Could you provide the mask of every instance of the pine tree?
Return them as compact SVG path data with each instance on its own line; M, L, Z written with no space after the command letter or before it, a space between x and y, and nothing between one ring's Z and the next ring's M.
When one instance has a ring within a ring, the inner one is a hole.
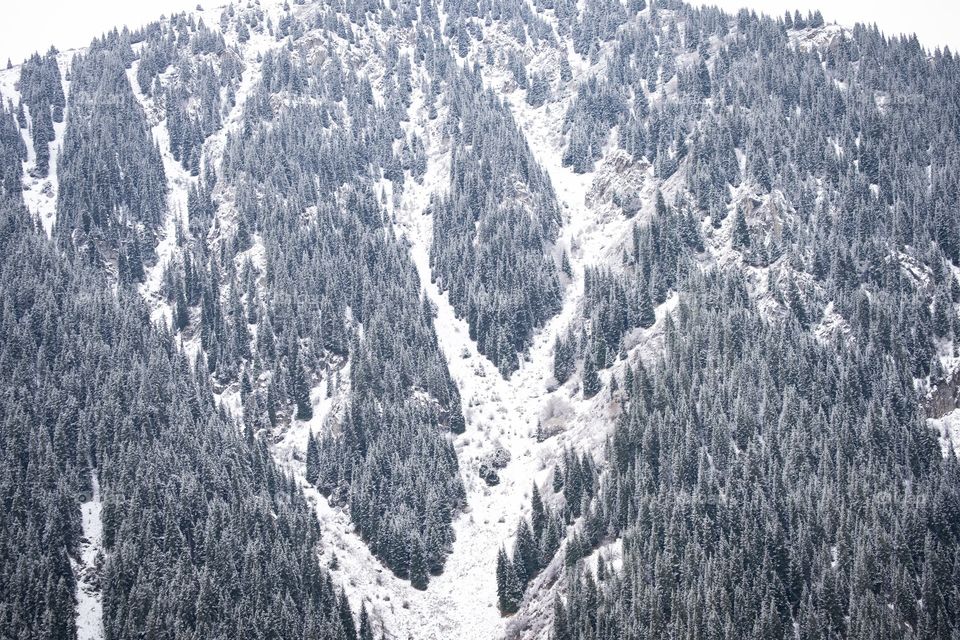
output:
M563 82L569 82L572 78L572 72L569 60L567 56L563 55L560 60L560 77Z
M182 286L177 286L176 299L174 305L174 325L177 331L182 331L189 325L189 311L184 292Z
M498 601L498 608L502 614L512 613L509 609L510 605L507 599L507 594L508 574L514 571L504 548L502 546L498 551L496 567L496 574Z
M516 575L521 585L521 590L525 589L527 583L535 577L540 568L540 550L528 523L525 519L521 517L517 530L512 561Z
M340 591L339 600L340 621L343 635L346 640L358 640L357 630L345 591Z
M498 596L501 614L505 615L509 615L517 612L523 597L524 586L518 574L514 564L510 560L506 558L506 552L501 549L503 559L502 564L498 555ZM503 588L500 589L501 580L500 580L502 574L502 580Z
M738 206L735 213L731 238L732 246L735 249L742 250L750 247L750 236L742 206Z
M572 640L573 637L568 629L567 614L559 594L555 594L553 605L553 631L552 638L555 640Z
M709 70L704 60L702 58L698 64L697 73L698 89L703 97L709 97L711 93L711 78Z
M295 347L293 351L293 357L290 365L291 385L291 390L296 407L295 419L307 421L311 419L313 415L312 405L310 399L310 389L307 383L305 373L299 359L299 349Z
M601 384L597 369L597 365L595 361L595 357L593 353L593 349L589 349L585 359L584 366L582 387L584 398L591 398L597 394L601 388Z
M639 310L639 314L638 323L640 327L645 328L652 327L656 322L656 314L652 302L649 290L646 288L641 288L638 294Z
M802 326L806 326L808 321L807 314L802 300L794 280L792 277L788 277L786 285L785 300L788 307L793 313L797 320Z
M371 621L370 621L366 606L364 603L361 607L359 631L359 640L374 640L374 634Z
M558 336L554 345L554 362L553 373L558 383L563 384L570 378L573 372L575 364L573 346L569 338Z
M932 326L936 335L941 338L946 337L950 334L953 322L951 317L953 313L953 306L946 292L940 291L934 298L933 303L932 322Z
M32 137L36 158L35 174L40 177L46 177L49 171L49 161L50 157L49 142L53 137L53 127L49 104L44 101L37 105L31 111L33 128Z
M541 565L545 567L549 564L560 547L562 531L562 527L559 523L558 519L548 512L548 518L543 535L540 541L541 559Z
M512 563L507 566L507 581L505 597L504 598L506 606L504 613L516 613L520 608L520 603L523 599L523 583L517 574L515 565Z
M547 514L538 488L535 482L533 484L531 502L531 519L532 531L534 539L538 541L541 539L547 520Z
M429 576L427 564L426 555L422 541L419 535L414 535L412 539L410 555L410 578L411 584L415 589L426 590L429 582Z
M315 436L311 433L308 437L305 468L305 479L311 484L316 484L319 477L320 469L319 470L320 462L319 447Z
M540 72L536 72L531 75L530 87L527 93L527 103L534 107L539 107L543 105L549 97L550 85L546 75Z

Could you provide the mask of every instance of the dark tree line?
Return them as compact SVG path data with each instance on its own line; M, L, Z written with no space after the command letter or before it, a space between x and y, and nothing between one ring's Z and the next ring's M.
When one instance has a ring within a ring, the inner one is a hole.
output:
M384 106L376 105L369 82L348 70L331 47L329 56L312 62L283 48L263 59L262 78L245 105L243 130L229 136L223 168L224 180L236 189L237 218L230 243L233 254L249 249L256 237L263 245L269 267L264 273L228 278L231 302L215 307L225 296L213 290L198 297L210 301L210 311L201 312L201 335L208 336L205 351L219 353L214 374L227 381L236 377L267 380L252 387L245 403L268 406L269 422L252 428L280 426L284 420L310 418L310 391L320 377L349 379L349 407L334 429L312 440L308 479L335 502L347 505L360 534L389 568L424 589L431 575L440 572L454 540L451 521L465 499L455 454L446 433L465 430L459 394L451 380L433 328L433 312L404 246L395 238L373 187L372 175L388 177L401 189L405 180L423 174L416 160L417 139L405 140L398 122L405 118L411 90L409 60L394 46L384 52L389 72ZM192 198L202 220L209 218L211 179L202 181ZM257 324L257 341L243 338L246 324ZM184 293L170 292L190 304L184 261ZM275 110L273 96L289 99L289 105ZM397 153L393 144L398 138L406 142ZM217 274L231 273L230 261ZM249 282L263 275L259 288Z
M21 135L14 105L10 102L5 108L0 107L0 198L5 200L9 198L20 199L22 191L23 163L27 158L27 149Z
M433 274L443 290L449 290L451 303L458 314L466 318L479 351L489 357L505 376L519 367L518 354L526 350L534 331L561 308L559 269L551 250L558 233L559 213L550 180L536 161L505 106L493 94L479 89L479 79L467 73L450 78L450 122L454 143L449 194L433 201L434 232L430 255Z
M0 519L0 626L13 638L75 638L74 577L69 558L77 555L81 533L79 503L95 473L102 486L105 559L100 580L106 637L244 637L262 632L265 622L276 637L357 638L357 627L346 599L316 562L319 526L293 480L276 469L263 442L248 442L215 405L209 378L200 362L195 369L174 346L168 333L154 331L138 292L122 284L114 295L108 275L76 258L63 257L35 227L30 214L13 198L5 198L0 211L0 375L3 379L0 407L0 492L4 505Z
M166 210L166 180L160 155L142 110L131 88L125 72L133 58L129 34L114 31L93 42L86 54L75 56L71 69L70 105L58 171L59 182L56 231L59 242L85 256L83 260L109 262L116 265L119 279L125 282L142 280L144 262L153 252L156 231Z

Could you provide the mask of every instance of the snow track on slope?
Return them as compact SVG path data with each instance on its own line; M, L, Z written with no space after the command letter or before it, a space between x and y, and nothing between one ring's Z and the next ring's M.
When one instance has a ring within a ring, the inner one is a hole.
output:
M176 248L178 229L186 228L187 214L187 194L192 178L179 162L174 159L170 150L169 135L166 119L158 119L160 111L156 106L153 99L143 95L137 80L137 71L140 61L136 60L127 71L127 77L131 88L152 127L151 131L153 140L160 150L167 187L167 211L159 235L159 240L155 248L157 261L146 269L144 282L139 287L140 293L151 307L151 319L155 324L161 321L168 327L172 325L172 309L163 296L163 277L167 266L173 258Z
M104 636L101 579L98 556L101 562L103 546L102 539L103 527L101 518L102 506L99 483L95 469L91 476L92 492L90 500L81 503L82 528L83 536L80 546L80 558L71 561L76 579L76 612L77 640L101 640Z

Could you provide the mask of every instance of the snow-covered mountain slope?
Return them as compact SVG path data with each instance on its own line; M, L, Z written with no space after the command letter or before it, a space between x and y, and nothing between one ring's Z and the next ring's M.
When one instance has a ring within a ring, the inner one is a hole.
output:
M454 440L467 493L467 508L454 522L456 542L442 574L433 578L427 591L417 590L385 569L356 535L348 515L302 481L307 431L323 426L324 418L344 408L343 401L326 396L324 379L314 394L314 417L310 424L292 426L275 449L278 460L297 474L324 527L323 558L357 604L366 603L393 637L429 640L454 637L481 640L503 636L509 620L500 615L496 603L495 562L498 548L509 544L519 517L527 512L532 483L544 484L566 446L592 452L601 459L608 432L619 411L618 401L606 393L584 401L574 380L558 387L552 375L554 341L573 323L582 303L584 267L615 265L634 224L610 203L609 185L617 181L642 193L642 210L651 213L656 186L649 169L637 169L612 149L593 173L577 174L561 164L564 110L570 91L538 109L525 103L523 90L508 93L508 103L535 155L552 179L562 211L561 237L556 250L568 252L573 275L565 283L563 309L538 332L518 371L506 379L479 353L464 319L457 316L431 276L429 252L433 234L430 197L444 193L449 182L450 138L444 134L444 111L430 119L419 85L431 78L419 68L406 130L423 138L427 152L427 171L421 180L407 182L398 198L386 182L388 208L398 233L405 239L427 295L436 307L435 327L450 370L463 399L468 429ZM655 360L660 349L661 321L631 337L629 355ZM499 447L510 453L510 462L500 472L499 484L489 487L478 474L481 463ZM538 442L536 436L538 423L562 424L560 435ZM490 68L483 80L494 89L509 82L504 69ZM537 638L545 633L547 619L534 620L522 635ZM673 297L656 312L660 321L677 302ZM621 365L604 372L604 376L622 375ZM531 591L531 602L550 594Z
M422 184L407 185L392 213L396 230L406 239L427 295L436 307L435 327L454 379L462 395L468 428L455 442L467 493L467 509L455 522L456 542L442 574L434 578L425 593L389 573L354 534L349 518L308 487L307 494L316 507L325 529L324 558L337 557L334 575L340 577L351 596L370 605L396 637L430 640L453 637L480 640L502 636L507 622L497 610L494 572L497 549L509 542L517 521L527 507L532 483L544 484L565 445L593 451L600 457L610 423L617 413L617 403L606 394L584 401L573 384L557 387L552 374L552 348L557 335L566 330L582 298L584 265L601 265L615 258L625 235L623 218L585 205L593 176L576 175L558 163L558 150L546 144L533 146L555 182L564 215L563 245L570 248L573 276L566 286L563 310L538 332L519 370L506 379L477 350L464 319L457 318L447 298L431 280L428 254L432 232L429 197L444 190L449 178L449 143L442 134L442 117L430 121L415 94L409 126L425 139L429 162ZM497 486L488 486L479 475L480 463L498 447L511 453ZM556 140L560 121L530 109L517 117ZM305 457L306 439L293 437L293 429L276 449L284 462ZM652 358L656 355L658 325L636 336L636 351ZM564 424L563 434L537 442L537 424L553 420ZM330 399L322 396L315 406L315 416L328 416ZM620 375L618 367L608 373Z
M882 129L896 89L875 94L858 131L834 131L807 157L794 128L824 124L808 114L828 103L836 118L854 83L873 81L870 67L852 62L854 31L823 24L791 25L715 13L696 14L678 2L496 2L496 11L466 3L247 2L170 17L133 36L120 35L125 77L145 118L166 182L162 219L152 224L119 206L119 225L97 241L108 248L96 255L118 279L124 257L110 234L128 233L148 257L135 284L152 320L188 357L199 395L209 392L254 450L263 443L314 511L321 530L315 556L345 592L354 612L367 611L377 631L390 639L552 638L556 601L573 607L575 584L605 567L625 574L639 553L608 509L606 527L577 558L566 552L587 524L554 487L554 472L571 453L589 454L596 468L596 505L611 481L636 483L628 454L660 455L659 430L679 414L688 419L686 436L663 445L665 462L641 479L651 489L663 478L714 489L737 473L724 467L770 449L769 435L751 422L758 415L789 430L795 413L813 422L806 396L799 409L791 403L795 391L753 389L773 378L767 371L728 385L715 397L663 401L723 352L732 370L743 341L739 332L753 318L787 328L785 354L888 348L890 323L937 323L934 350L912 358L908 377L919 395L954 377L957 271L944 267L950 236L941 230L907 229L901 217L888 225L899 243L871 238L869 217L845 218L851 209L876 216L894 210L891 177L864 135ZM513 547L520 519L530 517L535 484L548 507L563 515L561 550L542 559L511 616L498 608L497 552ZM666 376L675 324L690 321L704 290L737 298L723 338L703 338L693 374ZM99 484L82 505L85 542L75 563L80 637L100 637L101 599L91 577L103 548ZM739 55L748 45L761 49L781 37L793 68L806 68L814 87L785 92L769 106L756 99L759 89L728 71L759 59ZM63 124L54 126L50 176L30 177L37 157L25 127L24 200L50 234L54 233ZM502 285L518 274L542 279L545 290L555 276L560 290L545 320L530 299ZM929 429L938 431L945 454L958 442L955 398L948 398ZM864 376L893 382L905 348L893 348ZM423 481L426 455L455 454L457 470ZM572 335L576 353L566 378L557 372L559 344ZM0 71L0 95L17 102L19 68ZM662 372L648 390L625 388L638 367ZM379 472L405 490L390 494L401 504L377 504ZM870 404L871 414L915 418L897 402ZM393 450L384 424L421 445ZM648 392L651 416L638 414L633 394ZM438 266L437 252L456 245L463 253ZM912 246L937 234L944 251ZM832 76L843 64L868 78ZM388 327L398 335L372 335L371 327ZM469 128L485 122L491 141ZM484 104L463 105L458 90ZM379 291L371 280L396 275ZM839 243L833 228L858 239ZM705 421L721 423L709 438ZM65 77L67 54L57 59Z
M577 320L583 301L585 267L618 268L635 222L652 215L658 189L669 201L683 196L687 174L684 166L667 181L656 178L653 166L637 162L617 147L614 132L591 171L576 173L562 162L567 139L565 116L580 84L603 72L609 45L591 60L576 54L569 40L555 31L560 43L520 46L503 23L483 26L486 47L517 47L532 72L550 71L562 55L571 61L572 80L552 82L549 100L537 107L527 103L527 90L517 89L506 58L499 56L480 71L485 85L502 97L552 183L563 215L556 252L568 254L572 276L564 279L562 310L537 332L517 371L505 379L479 351L465 319L456 317L447 292L440 292L431 273L429 253L433 237L431 198L446 193L450 178L451 139L445 128L445 109L430 119L422 86L436 79L422 66L414 65L412 104L403 130L424 140L427 160L425 175L397 189L389 180L380 184L395 231L406 241L425 293L436 309L434 323L441 347L465 407L466 432L454 438L467 497L465 511L454 520L456 541L442 574L433 578L426 592L415 589L386 569L357 535L348 514L304 482L303 467L309 434L329 429L332 420L346 410L346 390L327 391L333 371L318 379L312 393L313 419L292 424L273 448L277 461L297 475L325 530L322 557L358 605L364 602L393 636L407 638L496 638L505 633L508 621L497 611L494 568L497 550L510 542L518 518L527 512L532 483L545 484L566 446L591 452L602 461L605 441L620 410L619 400L606 391L589 400L582 399L577 378L559 387L553 379L553 344ZM170 154L165 121L139 93L147 113L154 113L154 136L163 151L169 186L169 217L157 249L158 259L141 288L156 310L154 317L170 324L171 308L159 295L164 269L174 253L178 227L183 230L187 184L196 182ZM221 130L206 140L203 149L215 166L224 152L227 135L239 125L246 96L256 82L263 55L277 44L263 31L242 43L227 31L227 43L241 50L244 66L236 101ZM704 221L708 241L701 262L743 268L762 307L775 315L780 308L767 290L774 265L750 266L731 247L734 215L714 230ZM560 553L527 595L524 611L509 632L520 637L545 637L553 591L562 586ZM375 51L405 32L368 24L360 39L338 40L342 56L358 60L379 101L384 69ZM678 302L674 294L658 310L655 326L634 331L627 340L627 362L638 357L652 363L660 356L662 320ZM499 447L511 454L496 486L488 486L477 472L482 461ZM786 209L780 194L755 194L747 184L740 186L729 207L734 212L740 203L756 197L758 208ZM835 26L798 36L797 47L826 47L838 33ZM640 218L629 219L612 200L626 190L636 194ZM222 189L217 229L230 229L232 191ZM538 423L561 425L560 434L540 442L535 437ZM842 330L843 320L825 313L821 331ZM623 375L622 362L602 372L605 378ZM264 12L277 18L283 13L282 7L263 3ZM481 63L485 49L472 48L467 59ZM651 99L675 100L675 87L668 85L666 93ZM240 398L228 399L222 396L239 418ZM551 11L542 15L557 30ZM135 87L135 66L127 73ZM309 6L292 10L309 15ZM309 30L299 40L318 36Z
M506 379L479 353L464 319L455 317L446 293L440 293L431 278L428 253L432 239L432 221L428 208L431 197L444 192L449 181L450 142L443 133L443 117L428 119L420 88L416 88L407 130L424 138L427 151L427 171L420 184L409 181L390 209L396 230L407 242L425 291L436 307L435 327L452 375L463 398L468 429L455 439L468 505L454 523L456 542L443 573L433 579L427 592L417 590L385 569L355 533L349 516L301 480L309 431L322 431L326 418L344 410L344 388L327 393L328 379L320 379L312 395L315 415L310 422L293 424L274 447L276 459L300 478L306 495L316 508L324 533L321 560L330 566L336 556L334 572L357 605L364 602L393 638L495 638L503 634L506 622L497 610L494 562L500 546L508 543L519 516L524 512L533 482L543 483L565 446L593 450L599 456L618 403L606 394L584 401L575 382L558 387L552 379L552 350L555 339L571 325L582 301L584 266L599 266L616 261L631 224L610 206L588 204L599 200L593 174L577 175L559 163L563 141L561 101L534 110L523 101L521 91L511 96L510 108L555 186L563 217L558 251L568 251L573 276L564 284L563 310L535 335L534 343L515 374ZM162 231L155 264L148 268L141 292L154 308L154 320L170 324L172 309L160 294L164 270L177 251L177 235L186 233L186 186L197 181L171 155L164 115L137 89L135 61L127 76L152 124L154 138L162 151L168 183L168 217ZM244 68L236 103L220 131L205 141L204 148L215 167L228 133L238 124L249 89L256 83L260 61L274 41L261 32L242 45L226 33L229 44L242 50ZM477 473L481 460L499 446L510 453L511 461L500 473L500 483L490 488ZM658 330L656 326L635 337L636 348L653 358ZM538 443L535 432L540 421L564 425L562 434ZM223 225L230 226L230 192L224 190L220 208ZM484 79L493 86L506 78L499 71ZM227 400L227 391L223 400L239 416L239 399ZM413 86L430 77L421 67ZM376 59L366 71L376 80ZM607 180L618 170L609 168L604 174Z

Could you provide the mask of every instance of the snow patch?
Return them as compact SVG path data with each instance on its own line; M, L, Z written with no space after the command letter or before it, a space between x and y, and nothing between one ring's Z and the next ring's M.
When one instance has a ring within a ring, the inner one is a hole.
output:
M838 333L847 334L850 332L850 327L846 320L838 313L834 310L834 302L830 301L824 310L822 318L813 331L815 336L822 341L826 341L830 338Z
M103 529L101 516L102 508L100 484L95 470L91 475L92 493L89 500L81 503L82 531L79 559L70 559L76 579L76 623L78 640L101 640L104 636L101 584L101 571L103 560Z
M942 451L944 456L949 455L951 450L956 454L960 456L960 409L955 409L940 418L929 418L927 421L928 426L938 432Z

